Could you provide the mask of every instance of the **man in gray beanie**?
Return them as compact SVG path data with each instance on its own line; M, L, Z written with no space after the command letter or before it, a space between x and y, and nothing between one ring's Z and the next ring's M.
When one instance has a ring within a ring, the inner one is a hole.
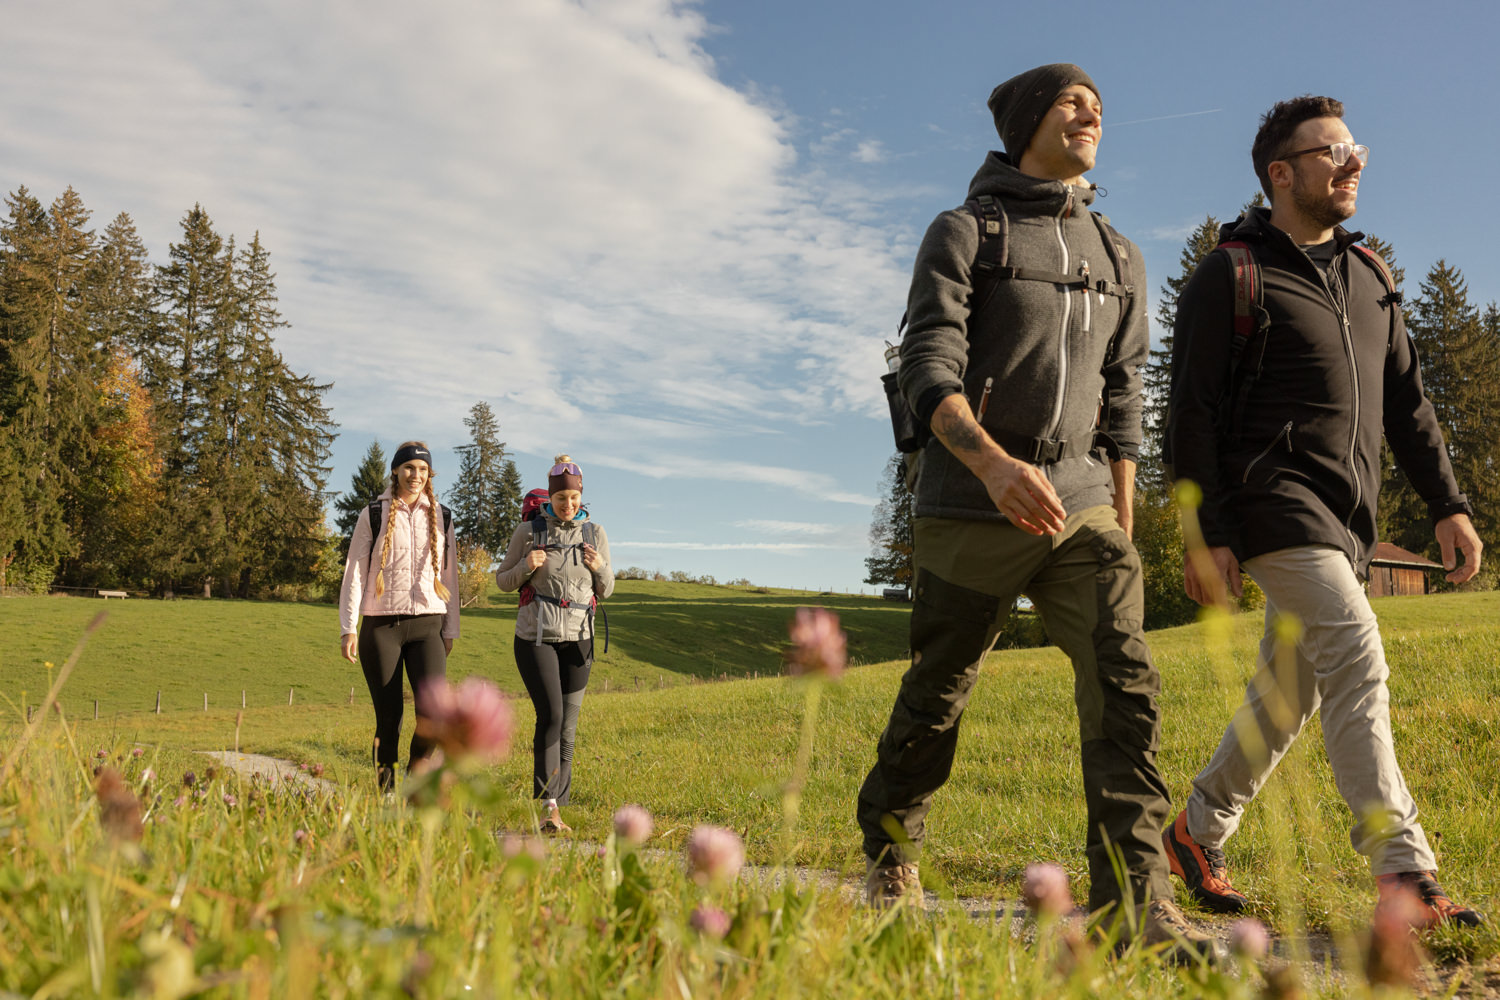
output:
M936 218L916 255L898 377L902 395L931 435L920 451L915 492L915 602L910 625L911 661L858 802L871 903L922 903L917 861L933 796L952 771L960 719L986 657L1019 595L1031 598L1052 639L1073 661L1083 766L1091 908L1106 926L1134 906L1142 915L1119 926L1183 960L1214 958L1214 942L1189 924L1175 905L1160 833L1171 811L1167 789L1157 770L1159 677L1142 635L1143 597L1140 560L1130 540L1135 462L1141 435L1141 381L1138 369L1148 354L1146 279L1140 251L1089 210L1096 190L1082 175L1094 167L1103 117L1098 87L1077 65L1052 63L1021 74L997 87L988 102L1006 152L991 152L971 182L966 204ZM1124 885L1114 872L1111 854L1123 860Z

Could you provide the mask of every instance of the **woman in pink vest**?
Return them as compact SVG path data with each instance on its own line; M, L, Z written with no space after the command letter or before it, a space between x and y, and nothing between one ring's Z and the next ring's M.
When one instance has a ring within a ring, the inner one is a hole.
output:
M403 443L393 456L391 482L382 496L361 512L352 535L340 599L343 656L362 667L375 710L376 727L373 753L380 790L394 790L403 708L402 667L413 688L417 720L425 716L423 681L446 675L446 658L460 632L456 548L450 511L438 503L432 486L431 455L424 443L411 441ZM414 731L410 744L408 771L433 753L433 743Z

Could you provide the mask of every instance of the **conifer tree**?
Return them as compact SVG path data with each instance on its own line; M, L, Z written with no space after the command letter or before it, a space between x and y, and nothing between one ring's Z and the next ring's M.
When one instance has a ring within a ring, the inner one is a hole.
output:
M913 585L913 540L914 498L906 483L904 455L897 453L887 462L882 481L883 497L874 509L870 531L871 555L865 559L867 574L864 582L874 585L885 584L906 588Z
M501 548L491 550L496 559L503 558L510 539L521 522L520 513L525 491L519 471L514 461L507 457L503 464L499 492L495 505L498 510L497 525L497 536L503 540Z
M1421 356L1424 387L1445 435L1459 489L1467 494L1475 510L1475 523L1481 538L1491 538L1500 520L1494 504L1500 497L1500 442L1493 430L1500 421L1500 341L1496 335L1500 320L1494 308L1483 314L1469 302L1467 284L1460 270L1440 259L1429 271L1418 296L1406 307L1406 326ZM1437 554L1425 507L1403 475L1392 469L1394 510L1387 515L1386 528L1392 540L1410 550Z
M473 405L463 424L470 430L470 443L456 448L460 456L460 469L449 497L454 514L454 526L458 539L472 545L479 545L489 552L504 552L510 537L506 524L513 531L519 508L517 495L514 515L511 509L505 466L507 456L504 443L498 439L499 425L488 402L480 401Z
M372 441L363 459L351 479L351 488L336 499L333 506L338 513L334 524L342 536L340 546L341 556L347 560L350 539L361 512L384 491L388 483L388 471L385 457L378 440Z

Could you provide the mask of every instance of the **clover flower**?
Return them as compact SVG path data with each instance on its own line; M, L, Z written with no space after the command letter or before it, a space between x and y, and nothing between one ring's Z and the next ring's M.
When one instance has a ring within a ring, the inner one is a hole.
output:
M744 863L744 846L739 836L732 831L721 827L700 825L692 831L687 841L686 850L689 866L693 879L700 885L730 881L736 877Z
M838 615L823 608L798 607L788 629L792 645L785 654L788 672L793 675L819 674L836 679L843 674L847 661L847 637L839 627Z
M1258 920L1251 918L1245 918L1237 921L1231 926L1229 940L1231 951L1240 958L1255 961L1265 958L1270 948L1270 938L1266 927Z
M613 815L614 830L618 840L632 846L638 846L650 838L653 830L653 820L651 814L640 805L628 804L619 808Z
M101 809L101 825L107 834L116 842L135 842L140 840L143 832L142 811L140 802L127 786L121 774L115 769L107 767L101 770L96 780L95 791Z
M1024 872L1022 896L1029 909L1038 916L1060 916L1074 909L1066 872L1058 865L1051 863L1034 863L1027 866Z
M731 926L731 919L728 913L718 907L706 904L700 904L689 915L689 924L692 928L705 936L718 940L725 937Z
M481 678L469 677L455 688L444 679L435 679L423 685L423 714L418 720L418 728L422 735L438 743L447 757L458 759L472 757L484 760L499 760L508 754L514 727L513 713L503 695L493 683Z

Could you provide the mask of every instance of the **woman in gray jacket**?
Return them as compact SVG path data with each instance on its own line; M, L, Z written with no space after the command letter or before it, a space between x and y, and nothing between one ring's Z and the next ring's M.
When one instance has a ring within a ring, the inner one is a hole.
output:
M545 814L541 829L556 834L570 829L560 816L560 806L568 804L571 787L571 768L579 714L592 663L595 605L614 591L607 536L581 506L582 474L568 455L558 455L548 477L549 502L515 530L495 577L501 591L521 591L514 646L518 668L535 708L534 763L534 796L542 801Z

